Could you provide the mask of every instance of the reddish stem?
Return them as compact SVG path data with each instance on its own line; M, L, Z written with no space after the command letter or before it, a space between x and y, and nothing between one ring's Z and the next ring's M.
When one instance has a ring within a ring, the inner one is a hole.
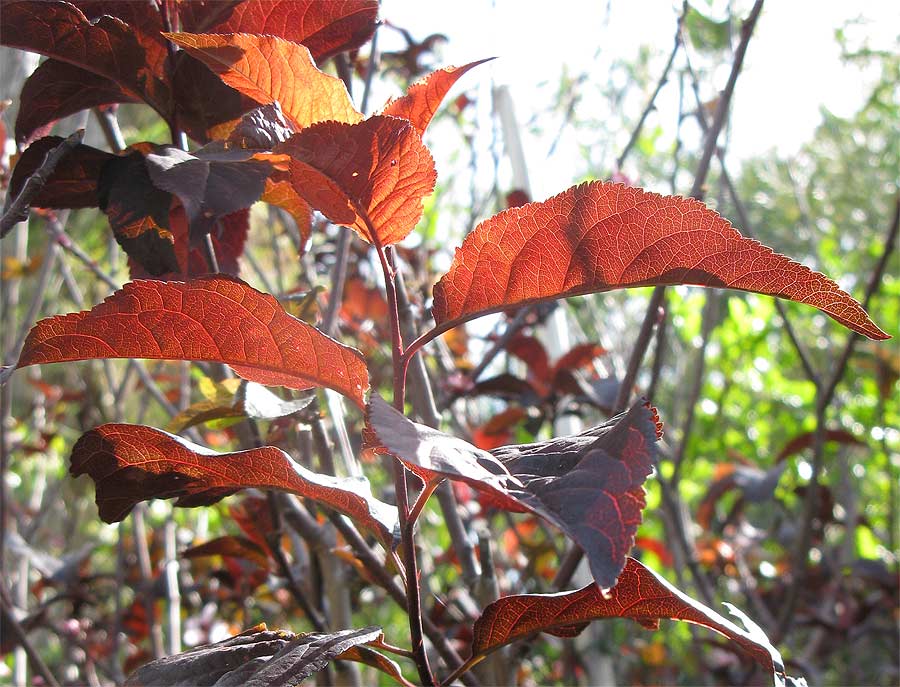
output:
M400 460L394 457L394 483L400 519L402 554L406 577L407 610L409 619L411 646L422 685L432 686L436 684L432 675L424 645L419 581L413 531L415 520L411 515L407 490L406 470ZM404 362L404 352L394 274L383 245L374 229L366 218L367 227L383 271L389 312L392 341L394 407L403 413L404 405L406 369L408 361Z

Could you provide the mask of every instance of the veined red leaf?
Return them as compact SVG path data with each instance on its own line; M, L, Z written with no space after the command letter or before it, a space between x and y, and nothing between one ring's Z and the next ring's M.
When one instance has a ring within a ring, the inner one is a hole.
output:
M773 251L754 240L743 237L729 222L696 200L672 196L662 196L637 188L602 182L591 182L578 185L548 200L504 211L478 225L459 248L450 269L434 288L434 318L441 331L475 317L526 303L635 286L685 284L737 289L776 296L812 305L847 327L874 340L889 337L871 321L861 305L828 278Z
M116 156L109 153L80 143L61 160L31 204L35 207L52 208L56 209L98 207L98 179L105 164ZM47 154L63 142L63 138L56 136L48 136L35 141L20 156L13 171L9 189L10 198L16 197L29 177L39 168Z
M378 0L332 0L325 2L318 0L268 0L262 3L255 0L244 0L215 13L211 21L199 21L194 25L185 25L192 31L208 33L243 33L272 35L306 46L318 64L337 53L360 47L372 37L376 24L378 9Z
M139 102L133 94L128 94L114 81L77 66L55 59L47 59L25 81L20 96L20 104L15 126L15 141L21 146L29 143L59 119L86 109L116 103Z
M290 492L316 501L347 515L360 525L375 532L384 543L390 544L397 519L396 508L373 498L368 481L363 477L340 478L311 472L297 463L281 449L269 446L230 453L218 453L161 430L140 425L104 424L82 435L73 447L70 472L74 476L88 474L96 484L96 499L101 519L108 523L121 521L137 503L154 498L179 498L175 505L190 507L211 504L230 494L244 488L273 489Z
M273 36L239 33L224 35L216 34L166 33L165 36L203 62L227 84L238 91L262 104L280 103L285 114L299 130L315 122L330 120L353 123L361 120L362 116L353 106L343 82L318 70L307 48L302 45Z
M483 656L508 643L536 632L548 632L556 634L561 630L569 637L573 626L582 626L593 620L608 618L630 618L651 629L657 628L660 619L680 620L706 627L728 638L761 665L772 676L774 685L784 685L786 675L780 654L755 625L744 629L679 591L664 579L632 558L628 559L617 584L605 594L595 583L576 591L553 594L532 594L507 596L487 606L473 627L472 656Z
M405 94L399 98L389 101L382 110L381 114L395 116L409 120L421 135L427 127L447 93L457 80L470 69L495 58L489 58L469 63L461 67L447 67L434 72L410 86Z
M515 511L529 510L557 526L585 550L596 582L605 587L613 586L631 548L645 502L643 483L652 470L656 441L662 432L655 410L647 404L637 403L627 412L581 434L520 446L505 446L486 452L458 438L413 422L373 393L370 398L367 416L369 425L383 448L395 455L412 471L426 482L440 476L464 482L487 495L499 507Z
M412 231L423 214L423 199L433 191L436 177L433 159L416 131L408 121L392 117L374 116L356 124L325 122L308 127L275 148L275 153L286 153L291 156L291 179L295 189L309 204L334 222L351 228L367 241L388 245L400 241Z
M72 64L109 79L118 84L129 97L147 102L165 117L168 113L170 94L160 70L167 55L164 44L149 33L141 32L141 23L135 27L114 16L103 14L92 20L71 3L60 1L17 0L0 4L0 23L4 27L0 41L4 45L34 52ZM151 12L149 7L141 15L145 24Z
M363 407L368 378L365 361L359 352L328 337L313 327L290 316L272 296L259 292L240 280L223 276L209 276L183 282L133 281L90 310L41 320L30 330L17 366L100 358L139 358L208 361L229 364L242 378L268 385L280 385L296 389L324 386L339 391Z

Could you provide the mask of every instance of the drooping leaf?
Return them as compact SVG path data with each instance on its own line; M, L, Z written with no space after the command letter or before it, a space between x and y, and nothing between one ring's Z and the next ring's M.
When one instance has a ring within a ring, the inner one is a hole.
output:
M458 438L413 422L374 394L370 398L367 415L369 424L382 447L398 457L413 472L427 482L439 476L466 483L489 496L492 503L508 510L530 510L560 528L586 552L595 581L605 587L613 586L632 544L645 502L643 483L652 470L656 442L662 431L654 408L637 403L627 412L583 433L528 445L500 447L487 453Z
M158 14L148 6L144 9L128 8L128 12L140 12L141 21L133 26L105 12L92 20L73 4L60 1L18 0L0 4L0 24L4 28L0 40L4 45L34 52L69 63L115 82L129 98L147 102L165 117L168 113L170 97L168 86L162 77L161 67L167 57L163 42L152 38L157 31L142 32L139 27L153 21L153 15L159 25ZM138 5L142 3L106 3L110 5ZM98 10L105 11L98 3Z
M268 554L258 544L244 537L229 535L213 539L198 545L192 546L182 552L181 556L185 558L197 558L217 555L244 559L252 562L263 568L269 568Z
M265 189L266 181L275 168L273 155L241 149L227 149L215 143L190 153L173 146L156 146L145 158L150 180L157 188L177 196L187 212L191 240L196 241L211 231L219 218L249 207L261 197Z
M130 258L152 276L183 272L176 253L174 229L170 215L173 205L173 199L171 194L156 187L151 180L145 161L145 151L133 150L122 155L112 157L102 168L97 185L97 193L100 209L106 214L116 240Z
M776 458L776 462L780 463L789 457L805 449L812 447L815 442L815 432L811 431L797 435L786 444ZM829 429L825 431L825 441L849 445L864 445L864 442L846 430L836 429Z
M269 0L265 2L244 0L212 14L211 21L204 21L199 17L184 27L192 32L215 33L244 33L273 35L306 46L318 64L337 53L358 48L370 39L375 30L378 8L378 0L332 0L326 3L319 0Z
M473 627L472 655L482 656L510 642L537 632L566 632L575 626L583 626L590 621L605 618L631 618L651 629L657 628L660 619L680 620L706 627L728 638L761 665L771 676L775 685L784 684L785 671L780 654L757 628L742 629L713 610L688 597L655 573L632 558L628 558L618 582L606 595L595 583L576 591L553 594L532 594L507 596L487 606Z
M290 137L293 133L293 129L284 117L279 104L275 103L256 108L244 115L240 121L229 134L228 143L247 149L270 150ZM265 189L260 200L282 208L292 216L302 237L302 243L305 244L311 232L312 220L312 210L309 205L297 192L292 185L289 172L275 169L266 180Z
M318 70L307 48L302 45L273 36L238 33L226 35L212 34L166 33L167 37L204 63L228 85L260 103L269 104L278 101L286 115L298 130L316 122L331 120L354 123L361 120L362 116L353 106L343 82Z
M532 336L520 334L511 338L507 344L505 349L507 353L518 358L526 364L530 375L543 384L549 384L551 376L551 367L548 354L542 343Z
M324 386L343 393L362 407L368 379L365 361L358 352L326 336L313 327L290 316L273 297L259 292L240 280L223 276L209 276L182 282L133 281L90 310L41 320L30 330L17 366L100 358L143 358L219 362L228 364L243 378L263 384L284 386L296 389Z
M376 533L382 542L391 543L397 518L396 508L373 498L367 478L361 477L341 478L314 473L301 466L279 448L268 446L230 453L218 453L161 430L140 425L104 424L82 435L73 447L70 472L74 476L88 474L96 484L96 500L102 521L110 523L122 520L137 503L155 498L178 498L177 506L194 507L214 503L226 496L244 488L273 489L290 492L319 502L350 517L359 525Z
M129 687L152 685L156 687L175 687L179 685L216 685L220 687L296 687L311 675L321 670L338 655L359 644L364 644L382 634L380 628L371 627L355 630L344 630L326 634L308 633L296 635L287 631L268 631L264 624L234 637L214 644L198 647L182 653L157 659L143 666L129 676L125 683Z
M98 206L98 179L105 164L115 157L111 154L83 144L79 144L59 162L54 171L32 203L34 207L52 208L57 209L94 207ZM9 189L9 198L15 198L29 177L39 168L47 154L62 143L65 139L55 136L48 136L35 141L20 156L13 171Z
M338 660L346 660L355 661L373 667L389 676L404 687L414 687L414 684L410 682L403 677L402 672L398 664L381 653L374 650L367 645L357 645L343 652L334 658Z
M436 71L411 85L402 97L389 101L382 110L381 114L395 116L409 120L421 136L433 117L448 91L463 74L474 67L495 58L488 58L469 63L461 67L447 67Z
M717 465L717 472L720 476L710 484L706 493L697 508L697 523L705 529L710 529L716 504L726 492L736 489L749 501L758 503L768 501L773 497L778 483L788 464L781 462L766 471L754 466L729 463L721 463Z
M367 411L368 424L375 433L382 447L398 457L408 469L427 482L439 477L466 482L478 489L490 491L504 498L510 487L521 484L491 454L476 447L463 440L430 427L413 422L382 399L378 392L370 395Z
M575 436L557 438L528 445L499 447L490 452L524 484L524 489L511 491L511 495L520 503L560 528L584 550L595 582L603 587L613 587L632 546L646 501L643 483L651 473L655 462L656 442L661 437L661 427L654 407L638 402L629 410L599 426Z
M723 218L696 200L650 193L637 188L602 182L589 182L574 187L546 201L506 210L480 224L465 240L447 274L435 285L433 315L441 331L478 316L526 303L622 288L663 284L687 284L738 289L781 297L815 306L845 326L872 339L888 338L869 318L861 306L831 280L742 235Z
M374 116L357 124L326 122L311 126L299 132L275 149L275 153L286 153L291 156L291 180L296 191L312 206L334 222L351 228L367 241L388 245L400 241L412 231L423 213L423 199L433 191L436 178L434 161L415 129L408 121L392 117Z
M24 83L20 96L20 103L15 126L16 141L21 146L29 143L58 120L86 109L117 103L139 102L135 95L127 93L114 81L77 66L55 59L49 59L40 64Z

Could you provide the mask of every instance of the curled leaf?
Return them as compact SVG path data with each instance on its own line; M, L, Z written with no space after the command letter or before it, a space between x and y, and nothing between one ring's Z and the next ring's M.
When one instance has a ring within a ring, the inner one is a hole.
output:
M101 519L109 523L121 521L137 503L155 498L178 498L177 506L194 507L214 503L226 496L244 488L273 489L290 492L319 502L350 517L361 526L376 533L382 542L391 543L397 518L396 508L373 498L368 481L363 477L340 478L311 472L297 463L281 449L269 446L229 453L218 453L161 430L145 426L113 423L102 425L82 435L72 449L70 473L74 476L88 474L96 484L96 499Z
M479 657L515 640L537 632L563 633L569 637L573 628L585 626L588 621L607 618L631 618L650 629L657 629L660 619L680 620L706 627L728 638L764 668L772 677L774 685L784 685L786 677L783 662L779 653L756 625L745 630L678 590L660 576L634 559L628 558L617 585L605 592L594 583L576 591L553 594L531 594L507 596L487 606L473 627L472 656Z

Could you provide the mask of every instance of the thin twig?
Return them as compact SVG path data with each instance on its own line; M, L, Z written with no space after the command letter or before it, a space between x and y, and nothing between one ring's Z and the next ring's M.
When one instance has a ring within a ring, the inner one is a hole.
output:
M24 650L33 671L43 679L49 687L59 687L60 683L55 678L53 674L31 643L29 638L14 614L12 605L9 601L5 588L0 587L0 612L2 612L4 626L10 630L19 644Z
M6 209L0 219L0 238L4 237L16 224L27 219L30 205L37 195L45 185L61 160L74 150L82 142L85 131L82 127L73 133L46 154L40 166L26 180L19 193Z
M627 157L638 140L646 120L650 113L654 109L657 96L668 81L668 76L676 56L682 45L682 26L689 7L686 0L682 7L682 11L678 19L673 47L666 64L654 90L632 132L629 140L616 161L616 169L621 170Z

